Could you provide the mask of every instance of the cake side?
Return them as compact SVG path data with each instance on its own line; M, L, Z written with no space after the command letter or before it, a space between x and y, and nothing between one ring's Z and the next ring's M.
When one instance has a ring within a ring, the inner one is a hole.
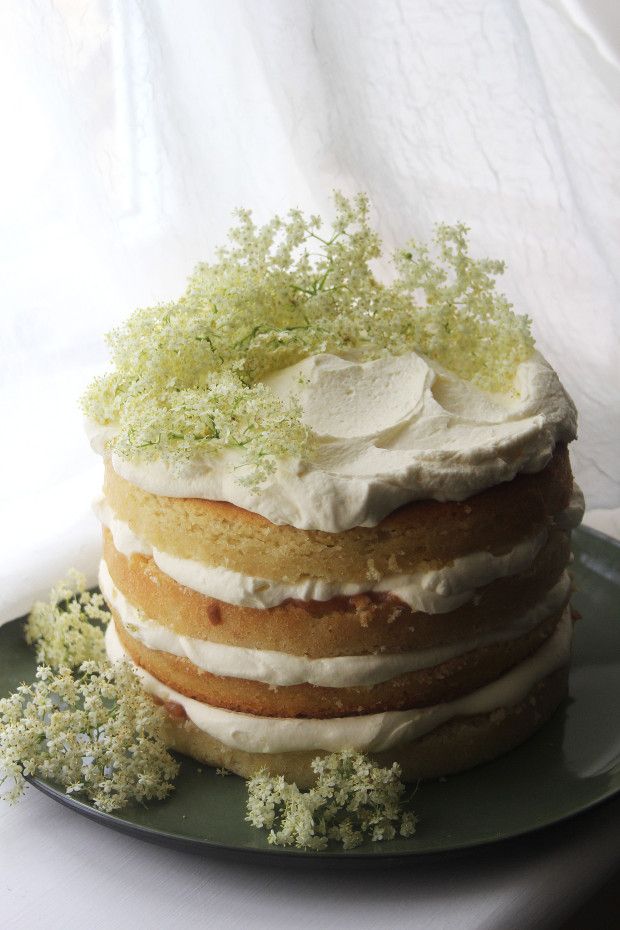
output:
M568 666L566 665L535 685L521 702L486 714L461 716L418 739L391 750L371 755L378 764L390 766L395 762L401 767L404 780L409 782L455 774L491 760L519 745L546 723L566 697L568 682ZM254 753L232 748L173 711L169 714L168 741L171 747L209 765L227 769L248 779L261 768L295 782L300 788L312 786L314 778L310 765L313 758L327 754L320 750L279 753Z
M570 639L570 616L565 612L569 597L570 528L578 518L564 449L560 449L544 475L528 476L529 492L545 522L537 525L537 544L524 549L520 563L501 561L524 540L504 544L502 553L485 552L491 558L474 567L474 585L453 567L473 552L457 553L452 560L416 563L412 574L446 589L431 599L432 610L419 610L390 593L340 594L325 601L285 598L273 607L230 604L179 583L156 564L152 546L107 507L101 585L114 615L115 650L130 659L148 682L158 682L154 695L170 710L170 744L244 775L259 767L308 780L309 760L328 749L318 743L298 752L273 751L259 736L258 747L233 745L239 720L333 724L346 730L329 745L351 746L346 722L367 719L381 730L393 714L436 715L432 727L412 739L409 719L393 745L375 752L371 743L360 746L379 758L400 761L407 779L456 771L487 759L522 740L545 721L564 695ZM499 688L502 702L483 713L469 713L466 702L511 674L528 682L507 694ZM435 503L434 532L438 540L451 533L454 505ZM544 663L533 681L528 679L527 667L560 639L563 647L554 649L552 667ZM229 522L236 518L246 532L258 524L236 508L227 512ZM204 710L197 723L186 714L185 701ZM416 510L426 505L413 503L408 509L415 540ZM228 714L228 722L213 729L212 713ZM152 520L162 500L155 495L147 505ZM186 512L186 501L170 500L167 504ZM522 500L520 479L514 479L516 500ZM479 501L474 497L469 501L470 514L476 514ZM502 497L510 497L509 482L502 487ZM201 511L209 502L189 501Z
M114 617L106 635L109 656L131 662L147 691L169 711L171 743L201 758L247 775L257 766L309 779L309 761L315 754L350 747L402 765L408 778L459 770L513 746L545 721L565 693L571 640L570 533L583 513L583 499L572 478L567 446L576 436L576 409L549 363L534 348L527 318L517 316L494 285L503 263L468 256L466 227L438 226L434 251L413 241L394 255L395 279L378 281L372 263L380 254L380 241L369 225L367 200L337 197L332 235L319 235L320 220L294 211L258 230L246 211L214 263L199 266L179 301L138 311L110 339L115 369L92 384L84 400L92 445L105 459L104 493L96 508L104 528L100 585Z

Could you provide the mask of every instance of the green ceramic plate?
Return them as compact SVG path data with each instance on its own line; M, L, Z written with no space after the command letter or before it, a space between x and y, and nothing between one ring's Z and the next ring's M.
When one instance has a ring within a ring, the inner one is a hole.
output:
M499 760L445 780L420 784L412 804L420 819L415 837L362 846L348 853L337 849L319 853L269 847L264 834L244 823L245 783L236 776L223 777L184 758L175 794L167 801L132 807L112 817L36 778L33 785L76 811L109 827L161 844L201 853L226 853L238 856L285 857L289 862L334 859L349 863L366 859L375 862L460 851L519 836L559 822L608 799L620 790L620 731L617 709L620 705L620 544L591 530L581 529L574 535L576 593L573 603L583 616L576 629L569 701L537 735ZM22 619L0 627L0 694L6 694L22 681L32 680L35 666L33 655L22 639Z

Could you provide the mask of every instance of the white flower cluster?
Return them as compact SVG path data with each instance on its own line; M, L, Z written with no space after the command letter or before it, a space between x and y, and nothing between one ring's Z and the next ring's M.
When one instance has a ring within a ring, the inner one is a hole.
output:
M229 233L229 245L219 250L216 262L199 264L180 300L135 311L123 326L108 335L114 369L91 384L83 400L84 413L93 420L111 427L109 450L129 459L163 459L176 468L188 460L220 454L223 449L236 449L247 470L241 477L248 483L259 484L276 466L279 459L311 454L310 439L295 402L285 403L261 381L265 374L319 353L353 351L366 360L415 350L490 391L509 388L517 365L531 354L533 345L528 318L514 314L507 299L495 290L495 279L504 269L503 262L469 257L466 226L437 226L432 249L413 240L393 255L396 277L389 285L375 278L373 263L381 254L381 240L369 223L369 203L363 194L351 200L335 193L335 218L330 232L324 232L320 218L291 210L286 221L278 216L260 228L247 210L238 211L236 224Z
M273 844L323 850L331 840L341 843L344 849L353 849L367 838L374 842L393 839L397 833L404 837L414 835L417 817L411 812L401 810L405 787L401 780L401 768L395 763L389 768L381 768L359 752L346 750L313 759L312 767L317 776L316 785L305 792L283 778L270 776L263 769L248 782L247 820L254 826L269 830L268 841Z
M73 668L88 660L105 661L106 657L102 627L110 621L110 614L101 593L86 591L86 580L81 573L71 570L66 577L52 588L47 602L35 602L25 627L25 637L28 644L35 645L37 662L55 668L66 666Z
M37 603L26 625L26 640L35 646L39 665L33 685L22 684L14 693L0 701L0 784L10 783L3 797L10 802L22 796L28 776L40 776L66 788L67 793L82 793L100 809L110 812L133 802L165 797L172 789L179 765L167 751L164 736L165 714L147 695L127 663L111 666L106 659L101 625L110 619L101 596L84 590L84 579L75 572L54 588L47 603Z
M82 793L100 809L109 812L122 808L131 802L166 797L172 789L179 766L166 749L163 738L164 714L143 691L136 677L126 664L112 668L88 660L82 663L76 675L66 666L53 673L48 666L38 666L35 684L21 686L9 697L0 701L0 762L5 780L10 779L13 783L4 796L9 802L18 799L23 792L25 777L38 776L64 786L68 793Z

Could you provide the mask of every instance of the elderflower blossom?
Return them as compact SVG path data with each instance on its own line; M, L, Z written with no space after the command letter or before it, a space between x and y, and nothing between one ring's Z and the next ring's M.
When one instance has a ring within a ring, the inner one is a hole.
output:
M165 736L166 715L141 688L140 682L127 663L110 665L106 657L101 624L108 623L110 615L100 594L85 591L85 579L74 570L53 588L47 603L36 603L25 627L26 641L35 645L38 665L34 684L22 684L14 693L0 701L0 784L10 783L3 797L13 802L23 794L26 777L37 776L63 786L68 794L82 794L100 809L110 812L135 801L166 797L170 792L179 766L166 749Z
M323 851L331 840L341 843L344 849L350 849L360 845L367 838L374 842L393 839L398 832L401 836L411 836L415 832L416 818L412 812L403 812L401 808L405 787L400 778L402 769L395 763L389 768L380 768L363 754L347 750L313 759L312 768L317 776L316 784L307 791L300 790L296 784L287 782L282 776L272 777L263 769L248 781L247 821L254 826L268 829L268 843Z
M76 674L64 666L55 673L47 666L39 666L34 684L22 684L10 697L0 700L0 764L4 773L0 785L8 779L12 783L3 796L7 801L16 801L23 793L26 776L38 776L64 786L68 793L84 794L102 811L110 812L126 806L130 802L164 798L172 789L179 766L165 748L163 736L166 716L143 691L138 680L126 663L113 668L89 660L81 664Z
M362 360L417 351L490 392L509 388L517 366L531 354L533 346L528 317L516 316L506 298L495 291L495 278L505 270L502 262L469 257L466 225L437 225L433 250L413 240L393 255L396 277L390 284L378 280L370 264L381 255L381 239L369 225L369 200L362 194L350 200L335 192L335 218L330 232L324 232L320 218L291 209L286 220L277 216L261 228L254 223L250 210L239 210L226 247L219 249L214 262L198 264L180 300L135 311L125 324L108 335L114 369L91 384L82 401L87 417L112 428L107 448L127 459L161 458L176 469L189 460L217 455L225 449L238 450L240 480L257 486L275 469L278 459L312 455L311 440L294 397L286 403L261 381L265 375L319 353L355 350Z
M37 662L56 668L63 666L76 668L85 660L105 660L104 636L100 625L106 625L111 617L101 593L87 591L85 577L73 569L67 577L56 584L51 590L48 601L35 603L25 626L25 637L28 644L35 645Z

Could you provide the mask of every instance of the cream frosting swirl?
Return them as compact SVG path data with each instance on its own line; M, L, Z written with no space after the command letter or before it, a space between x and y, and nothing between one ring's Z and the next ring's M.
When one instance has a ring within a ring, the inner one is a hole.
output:
M572 621L568 607L555 631L535 653L493 682L454 700L426 707L364 715L323 719L262 717L223 709L190 698L170 688L131 661L120 642L113 623L109 624L106 634L106 650L111 661L128 660L141 680L145 690L165 702L173 702L180 705L194 725L229 747L249 752L272 753L312 750L337 751L343 749L378 752L413 741L456 717L490 713L497 709L516 705L525 698L534 685L569 661L572 636Z
M284 460L257 490L241 482L240 453L229 449L217 457L173 467L160 460L139 462L112 455L112 466L122 477L149 492L167 496L225 500L262 515L273 523L334 533L358 526L374 526L397 507L416 499L461 500L523 472L539 472L549 461L556 443L572 441L576 434L576 410L552 368L537 352L518 367L511 390L501 394L487 393L412 351L399 357L387 356L368 362L326 354L316 355L263 379L282 398L298 396L311 440L307 458ZM110 428L89 424L92 447L103 453Z

